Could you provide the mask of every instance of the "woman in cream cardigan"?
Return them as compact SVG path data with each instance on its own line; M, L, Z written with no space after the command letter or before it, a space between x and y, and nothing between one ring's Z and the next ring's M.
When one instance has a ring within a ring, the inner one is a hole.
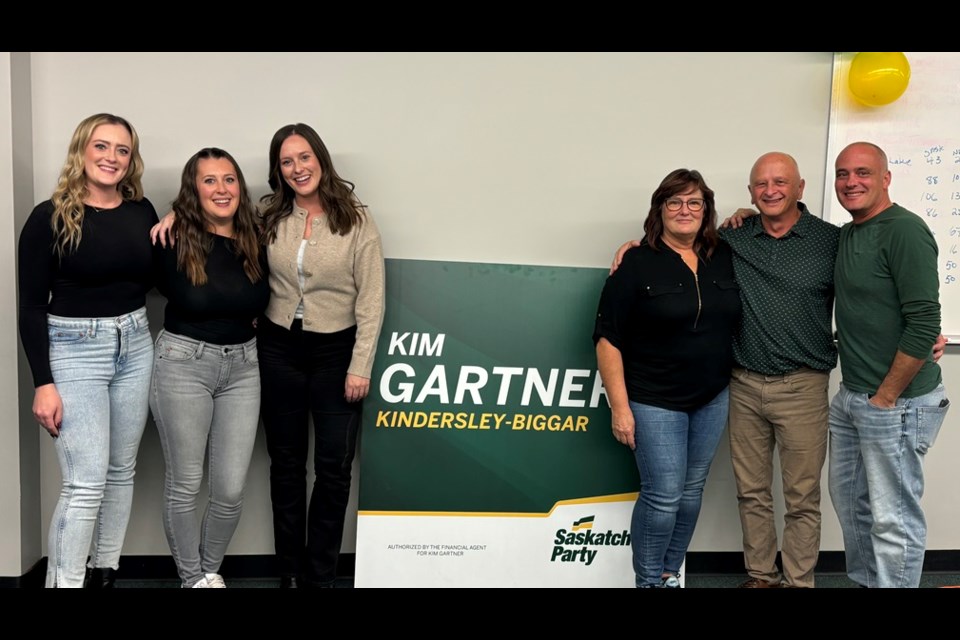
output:
M311 127L299 123L278 129L270 145L269 182L272 192L261 200L269 268L270 303L258 327L263 417L271 463L270 475L276 551L282 587L324 587L333 585L351 482L351 469L361 418L362 399L368 394L373 361L384 312L384 263L379 232L372 218L354 194L354 185L338 176L324 142ZM312 415L314 427L314 485L308 508L307 495L308 422Z

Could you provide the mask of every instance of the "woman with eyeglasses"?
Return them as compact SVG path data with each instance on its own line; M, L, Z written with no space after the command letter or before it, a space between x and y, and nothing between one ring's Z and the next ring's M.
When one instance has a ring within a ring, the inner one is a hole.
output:
M717 236L714 194L698 171L679 169L667 175L653 194L640 246L627 252L618 270L608 277L601 295L594 333L599 370L611 405L613 436L634 451L642 486L632 515L631 536L637 588L679 588L679 572L699 515L705 482L728 417L728 382L733 364L732 337L742 315L739 291L734 278L731 248Z

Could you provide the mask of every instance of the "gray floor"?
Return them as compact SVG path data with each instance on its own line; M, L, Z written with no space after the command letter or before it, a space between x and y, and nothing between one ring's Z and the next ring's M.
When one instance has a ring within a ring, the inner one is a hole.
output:
M121 580L116 581L116 588L180 588L180 580ZM279 588L279 579L257 579L253 578L231 579L225 576L225 582L229 588ZM353 588L353 578L338 578L335 587L340 588Z
M746 575L691 575L686 577L686 588L735 588L746 579ZM925 588L960 586L960 575L953 573L930 573L923 576L920 587ZM119 580L116 585L119 588L179 588L179 581L167 580ZM842 574L818 574L817 579L817 588L855 588L858 586ZM226 579L229 588L278 588L278 581L268 579ZM352 578L342 578L337 581L337 588L350 588L354 587Z
M747 579L747 575L726 575L697 575L687 576L686 587L691 588L736 588ZM929 573L922 576L920 588L930 588L960 585L960 575L953 573L945 574ZM845 574L816 574L816 588L858 588L857 584L847 578Z

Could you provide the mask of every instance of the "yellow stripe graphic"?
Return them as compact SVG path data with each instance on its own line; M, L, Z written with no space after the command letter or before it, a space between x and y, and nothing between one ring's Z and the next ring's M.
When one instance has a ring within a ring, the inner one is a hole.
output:
M559 506L579 505L593 505L605 503L624 502L635 502L639 494L638 492L589 497L557 501L547 513L488 512L422 511L397 511L359 510L357 515L364 516L422 516L445 517L468 517L527 518L549 518Z

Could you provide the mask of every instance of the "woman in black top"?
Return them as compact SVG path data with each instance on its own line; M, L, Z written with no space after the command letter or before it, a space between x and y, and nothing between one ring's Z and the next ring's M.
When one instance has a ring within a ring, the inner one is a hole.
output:
M728 386L732 364L732 336L740 319L741 305L729 246L717 237L714 195L698 172L680 168L667 175L653 195L641 246L628 252L618 270L608 278L601 296L594 334L600 373L611 405L613 432L618 441L634 450L641 477L641 491L634 508L631 530L636 587L679 587L679 571L697 522L705 480L727 420Z
M189 159L183 171L180 191L173 205L178 244L166 250L157 245L157 288L168 298L163 329L158 336L150 405L159 432L165 461L163 524L184 588L225 588L219 569L241 515L243 491L256 437L260 402L260 380L254 320L264 311L269 298L266 253L259 244L255 213L242 172L230 154L219 148L204 148ZM208 459L209 500L201 523L196 516L196 503L203 477L205 454Z
M73 135L57 187L50 199L36 206L22 229L19 242L20 333L36 387L32 412L39 423L54 439L62 477L62 489L49 530L47 587L79 587L84 584L85 566L89 552L88 586L112 586L132 505L134 471L139 443L145 426L153 350L145 308L145 294L152 286L150 228L158 220L153 206L143 195L138 135L128 121L112 114L96 114L81 121Z

